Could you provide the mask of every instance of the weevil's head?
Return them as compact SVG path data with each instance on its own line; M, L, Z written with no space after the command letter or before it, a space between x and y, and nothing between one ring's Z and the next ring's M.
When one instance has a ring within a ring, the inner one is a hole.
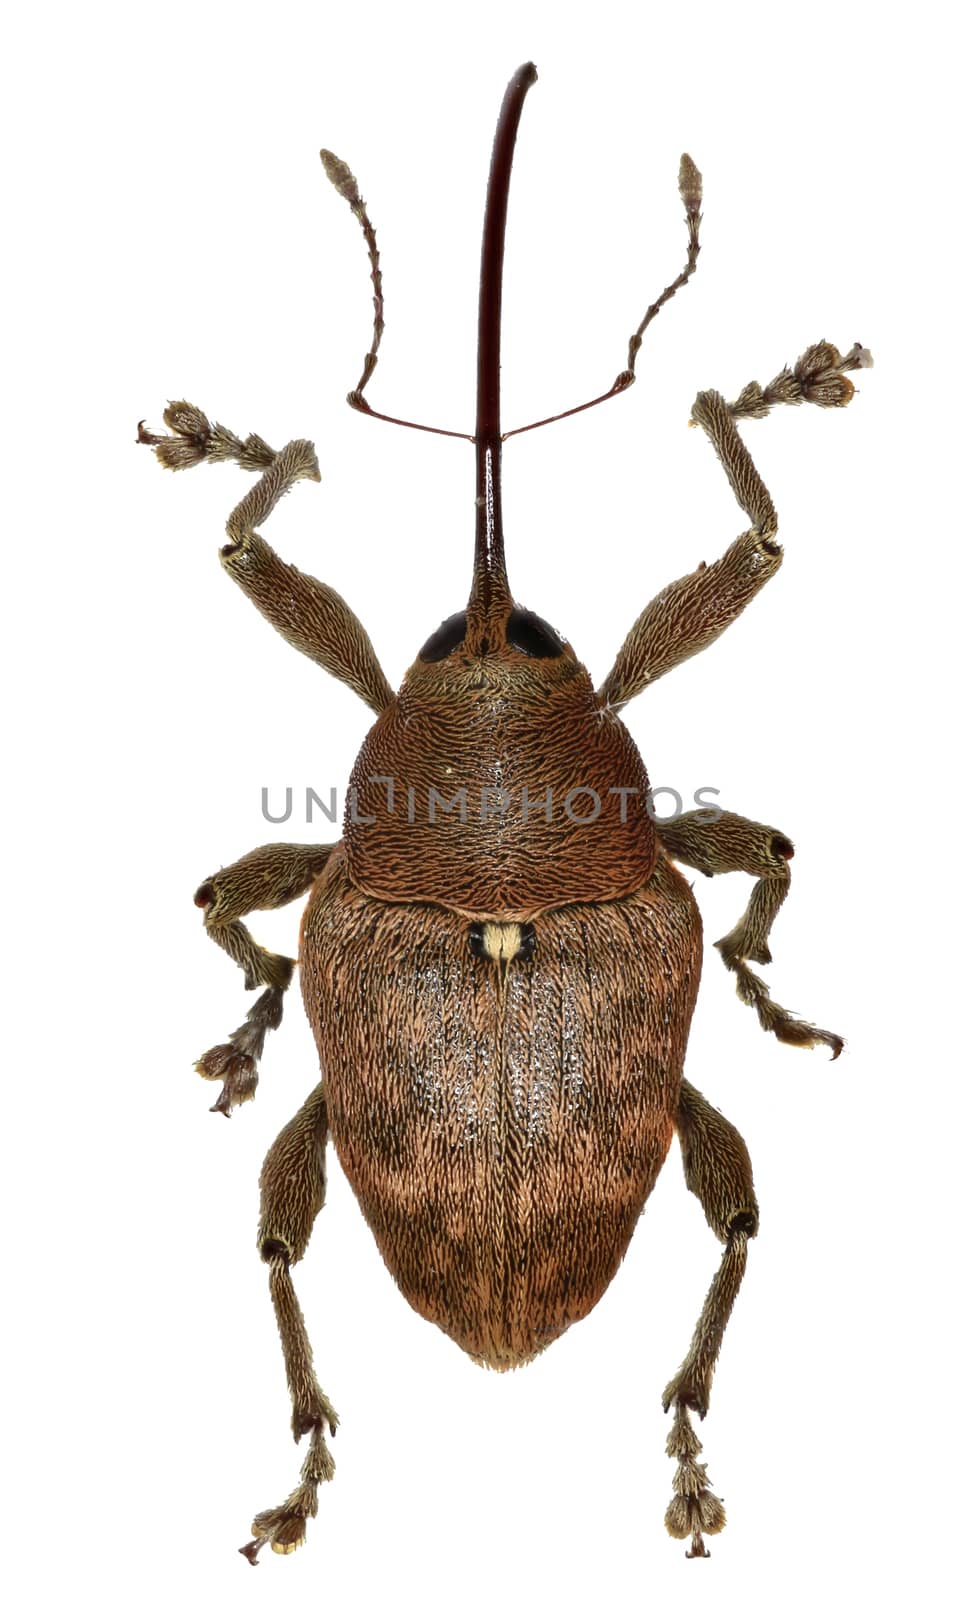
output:
M447 618L425 642L407 676L408 688L424 698L486 689L502 696L548 692L586 674L571 645L546 621L527 608L514 604L508 594L489 619L474 605Z
M471 690L487 690L492 697L538 697L577 680L579 687L590 682L571 645L545 619L513 601L507 574L501 516L500 476L501 438L477 441L478 494L472 584L466 609L447 618L423 644L404 686L421 695L451 694Z

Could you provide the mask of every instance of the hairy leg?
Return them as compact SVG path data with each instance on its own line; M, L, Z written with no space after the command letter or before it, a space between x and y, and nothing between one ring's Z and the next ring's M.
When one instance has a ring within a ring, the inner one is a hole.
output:
M688 1556L707 1556L702 1535L719 1533L726 1522L722 1503L712 1492L704 1465L696 1459L702 1447L690 1424L688 1410L694 1408L703 1419L709 1406L711 1384L720 1346L745 1269L748 1239L758 1231L758 1210L747 1147L738 1131L685 1080L682 1086L676 1123L688 1188L700 1200L708 1222L726 1248L722 1261L709 1289L686 1359L662 1395L665 1412L674 1406L674 1421L665 1449L677 1463L673 1484L675 1492L664 1521L672 1537L693 1539Z
M183 470L204 461L235 461L246 470L261 472L262 476L233 512L227 523L228 542L219 553L224 569L289 643L354 690L377 714L396 698L381 669L365 629L337 591L281 560L256 531L295 482L305 478L319 481L320 475L314 448L308 440L292 441L277 453L256 434L241 440L219 424L212 425L202 410L183 400L169 405L163 415L171 435L152 435L140 423L138 441L153 446L161 463L172 470Z
M655 824L668 854L710 876L739 870L757 878L745 912L733 930L715 943L727 968L735 975L738 997L757 1011L761 1026L785 1043L803 1047L826 1043L837 1057L844 1046L840 1036L794 1017L770 998L768 986L746 965L750 961L765 965L771 961L768 939L771 926L790 888L791 875L788 863L795 851L791 841L777 830L727 811L716 815L708 809L686 813L669 821Z
M823 342L808 349L792 369L785 369L764 389L750 383L733 404L713 390L699 393L691 412L692 423L701 427L712 443L739 504L752 524L713 565L702 562L694 572L669 585L649 603L632 627L599 694L616 711L663 674L705 648L725 630L778 569L783 558L777 539L777 519L773 502L736 427L739 419L765 416L773 404L809 402L823 406L846 405L855 391L845 372L871 365L870 354L858 345L843 358L834 347Z
M318 1486L334 1476L334 1461L325 1442L325 1428L334 1436L339 1419L315 1376L310 1342L289 1271L304 1255L317 1214L323 1206L325 1194L325 1150L328 1128L322 1089L320 1084L274 1141L261 1172L261 1212L257 1246L269 1269L269 1283L282 1345L292 1410L292 1431L295 1441L312 1434L298 1488L279 1506L259 1513L252 1523L253 1540L240 1550L255 1565L260 1549L269 1541L275 1553L291 1553L304 1542L307 1520L318 1513Z
M304 894L327 864L333 845L299 845L283 843L261 846L205 880L195 892L194 903L204 911L204 926L209 936L243 969L246 989L264 988L245 1021L224 1044L207 1051L196 1064L197 1070L206 1079L221 1080L224 1087L211 1109L229 1116L233 1106L253 1098L258 1079L257 1062L261 1059L266 1033L278 1027L282 1016L282 997L291 980L295 963L291 958L271 953L255 941L239 918L255 910L277 909Z

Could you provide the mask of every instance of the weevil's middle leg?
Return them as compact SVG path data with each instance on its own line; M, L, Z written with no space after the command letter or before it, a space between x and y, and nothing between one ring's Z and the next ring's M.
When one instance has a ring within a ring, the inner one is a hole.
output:
M196 891L193 902L204 911L204 925L209 937L243 969L246 989L264 988L241 1027L230 1035L228 1041L205 1052L195 1066L203 1078L222 1081L222 1091L211 1109L229 1116L233 1107L253 1098L258 1079L257 1064L261 1057L267 1032L279 1027L283 1010L283 994L290 984L295 962L289 957L273 954L257 943L239 918L252 911L279 908L305 893L326 865L333 846L282 843L261 846L204 881Z
M701 1446L689 1422L689 1408L704 1418L709 1405L711 1384L720 1346L745 1269L748 1241L758 1230L758 1209L747 1148L739 1132L685 1080L682 1084L676 1124L688 1188L700 1199L710 1226L725 1245L725 1253L709 1289L685 1361L662 1394L665 1411L674 1405L674 1422L665 1447L677 1464L673 1482L675 1493L665 1515L665 1525L674 1538L691 1538L690 1557L708 1556L702 1535L719 1533L726 1523L723 1504L712 1491L704 1464L697 1460Z
M257 1247L269 1267L270 1288L281 1340L292 1407L292 1433L297 1443L305 1433L312 1435L297 1489L278 1506L257 1514L252 1525L253 1540L240 1549L253 1566L263 1545L270 1543L274 1553L291 1553L304 1542L307 1520L318 1513L318 1486L334 1477L334 1462L325 1440L326 1429L334 1437L339 1418L314 1373L311 1345L289 1271L305 1253L315 1219L325 1199L325 1150L328 1128L323 1092L320 1084L277 1138L268 1153L261 1174L261 1214Z
M669 821L655 824L668 854L710 876L739 870L758 878L743 916L730 932L715 944L727 968L735 975L738 998L756 1010L761 1026L782 1042L801 1047L827 1044L836 1058L845 1042L839 1035L802 1020L771 999L768 986L746 963L768 964L772 958L767 944L772 923L789 891L791 876L789 864L795 850L790 840L778 830L730 812L715 813L706 809L683 814Z

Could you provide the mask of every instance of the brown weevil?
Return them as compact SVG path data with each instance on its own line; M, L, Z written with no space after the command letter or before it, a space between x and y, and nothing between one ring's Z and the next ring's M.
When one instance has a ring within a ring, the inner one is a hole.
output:
M675 1418L665 1448L677 1465L665 1526L698 1557L726 1519L703 1468L688 1412L706 1413L715 1363L759 1218L744 1139L682 1076L702 957L701 918L678 861L709 875L740 870L757 879L741 921L716 947L762 1027L790 1045L843 1047L840 1037L796 1018L775 1002L752 966L769 962L768 931L789 890L792 844L780 830L714 809L655 819L644 762L618 714L647 685L715 640L774 574L782 561L774 506L737 428L778 404L847 405L854 391L847 372L871 365L868 351L816 343L765 388L750 382L732 403L713 390L697 394L690 419L708 436L750 526L718 560L669 585L641 611L600 688L552 625L511 599L501 522L500 323L505 222L513 152L522 105L537 72L527 63L512 78L500 111L487 188L480 283L475 433L476 497L474 577L467 607L438 626L394 693L362 625L335 591L284 563L256 531L299 478L320 478L313 445L298 439L277 452L253 433L242 440L185 401L164 412L168 435L138 434L170 469L228 460L261 475L228 519L223 567L289 642L356 691L377 715L353 769L342 839L333 845L265 844L207 879L195 893L207 932L261 992L242 1026L197 1063L201 1075L222 1084L214 1109L225 1113L253 1096L266 1033L278 1026L295 961L260 948L240 918L310 894L299 939L302 994L321 1060L321 1080L272 1145L262 1169L259 1237L284 1352L295 1440L311 1435L299 1486L282 1504L257 1515L244 1555L295 1550L335 1468L326 1440L338 1418L318 1382L291 1276L324 1200L324 1152L329 1135L387 1265L410 1304L482 1365L499 1371L525 1364L595 1306L615 1273L677 1131L687 1183L725 1249L685 1359L662 1396ZM630 342L627 368L591 406L629 388L646 326L697 268L702 177L685 154L678 175L689 237L685 268L650 307ZM359 220L368 246L375 306L373 342L350 404L377 417L364 397L383 333L383 293L376 236L349 167L322 151L326 173Z

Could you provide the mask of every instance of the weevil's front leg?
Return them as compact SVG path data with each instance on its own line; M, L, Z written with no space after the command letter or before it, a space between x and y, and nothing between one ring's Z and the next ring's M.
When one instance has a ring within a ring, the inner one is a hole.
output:
M296 1443L306 1434L312 1434L298 1487L280 1506L259 1513L252 1523L253 1540L240 1550L253 1565L262 1547L269 1542L276 1553L291 1553L304 1542L307 1519L318 1514L318 1486L334 1476L334 1462L325 1440L326 1427L334 1438L339 1418L316 1378L308 1336L289 1270L302 1257L325 1196L325 1149L328 1127L322 1089L320 1084L275 1140L265 1160L260 1179L262 1201L257 1247L270 1270L270 1288L281 1339L292 1409L292 1430Z
M846 405L855 391L844 372L872 365L869 353L858 345L842 359L835 347L824 342L808 349L792 369L785 369L764 389L750 383L732 404L715 391L700 392L691 411L692 423L700 426L711 440L737 499L752 524L713 565L702 562L694 572L664 588L636 619L599 694L613 710L618 710L657 678L708 646L733 622L780 566L783 552L776 539L777 519L773 502L735 425L740 418L765 416L774 403L796 404L806 401L823 406Z
M688 1556L708 1556L702 1535L719 1533L726 1523L723 1503L712 1493L704 1464L697 1460L701 1447L687 1416L692 1408L703 1418L709 1406L711 1384L720 1346L745 1269L748 1241L758 1230L758 1210L747 1147L738 1131L685 1080L682 1085L676 1124L688 1188L699 1198L710 1226L725 1245L725 1253L711 1285L685 1361L663 1393L664 1410L675 1407L674 1421L665 1449L677 1463L673 1484L675 1492L664 1521L672 1537L693 1539Z
M233 1106L253 1098L258 1079L257 1069L267 1032L277 1028L282 1018L282 996L290 983L295 963L291 958L269 952L255 941L239 918L255 910L278 909L306 892L326 865L333 846L279 843L261 846L204 881L194 894L194 903L203 910L207 935L243 969L246 989L265 988L241 1027L234 1031L227 1042L206 1052L196 1064L197 1071L207 1079L222 1080L223 1089L211 1109L229 1116Z
M343 599L333 589L281 560L256 531L294 483L304 478L320 481L315 450L309 441L291 441L278 453L253 433L242 441L219 424L211 425L203 411L184 401L171 404L164 413L164 421L173 431L168 437L151 434L140 423L138 441L153 446L163 466L180 471L204 461L235 461L246 470L261 470L262 476L227 520L228 543L219 553L224 568L268 620L289 643L354 690L378 714L395 696L383 673L365 629Z
M770 999L768 986L746 965L750 960L764 965L771 961L768 940L771 925L789 891L791 875L788 863L795 851L791 841L779 831L730 812L717 813L706 809L686 813L670 821L656 823L658 833L670 856L709 875L741 871L758 878L742 918L731 932L715 943L727 968L735 974L738 997L757 1012L761 1026L782 1042L809 1048L819 1043L830 1046L835 1060L844 1046L842 1037L797 1018Z

